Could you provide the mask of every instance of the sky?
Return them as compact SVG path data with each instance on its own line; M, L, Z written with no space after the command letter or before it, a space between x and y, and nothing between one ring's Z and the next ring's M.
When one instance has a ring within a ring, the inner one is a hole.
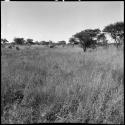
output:
M38 2L15 2L10 1L8 2L2 1L1 4L1 25L2 27L1 32L1 36L2 38L6 38L10 42L12 42L15 37L23 37L24 39L31 38L35 41L40 41L44 40L46 41L51 40L55 42L62 40L64 40L68 43L69 38L76 33L89 28L93 29L96 28L100 28L101 30L106 26L112 23L114 23L120 21L124 21L124 2L120 1L102 2L70 2Z

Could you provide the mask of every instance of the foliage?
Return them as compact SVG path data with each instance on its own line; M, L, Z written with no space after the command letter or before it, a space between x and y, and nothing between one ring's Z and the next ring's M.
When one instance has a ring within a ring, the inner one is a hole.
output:
M27 39L26 42L26 44L30 44L33 45L34 44L33 39Z
M71 37L69 40L69 43L74 46L75 44L79 44L79 42L75 37Z
M49 45L49 42L44 41L40 41L40 44L43 45Z
M59 41L58 43L62 45L67 43L65 42L67 41L62 40L64 41Z
M103 46L104 46L108 47L108 43L106 39L105 33L102 33L97 36L97 40L100 41L101 39ZM99 44L98 43L98 45L99 45Z
M14 38L14 40L15 44L24 45L25 42L24 38Z
M98 35L97 39L100 40L105 41L106 39L105 35L106 34L102 33Z
M48 41L50 46L51 45L53 44L53 41L51 40Z
M5 44L9 42L8 40L4 38L3 40L1 37L1 44Z
M93 29L95 30L91 29L87 29L85 30L75 34L74 37L78 38L82 47L85 52L86 50L86 48L91 46L91 45L95 46L96 42L97 41L93 39L97 37L97 36L100 32L100 30L98 29Z
M112 37L116 42L116 45L117 49L120 44L120 40L124 37L124 22L116 22L118 23L111 24L107 26L103 29L103 33L104 32L110 33Z
M59 42L56 44L61 45L63 46L66 45L66 41L62 40L63 41L57 41Z

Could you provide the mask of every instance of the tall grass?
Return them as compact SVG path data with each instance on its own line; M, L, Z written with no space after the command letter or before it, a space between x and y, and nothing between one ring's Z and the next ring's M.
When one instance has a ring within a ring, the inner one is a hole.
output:
M85 54L80 48L53 48L55 49L47 48L42 48L38 47L40 48L26 49L20 50L20 51L5 49L2 50L1 63L2 69L1 98L1 115L3 124L7 123L11 124L16 123L28 124L29 123L68 122L91 123L100 123L124 124L124 86L123 82L124 78L123 73L123 50L116 50L115 48L111 47L107 49L99 48L95 51L89 52L88 50Z

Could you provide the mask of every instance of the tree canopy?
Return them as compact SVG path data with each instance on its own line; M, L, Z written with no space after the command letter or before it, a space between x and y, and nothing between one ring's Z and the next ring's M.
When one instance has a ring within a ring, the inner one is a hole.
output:
M72 45L79 44L79 42L78 38L76 38L72 36L69 40L69 43Z
M58 45L65 45L66 43L66 41L62 40L63 41L58 41Z
M85 30L75 34L74 37L79 39L81 45L84 51L86 51L86 48L92 46L90 45L95 45L96 44L96 40L94 40L98 37L97 36L100 32L100 30L98 29L87 29Z
M8 40L4 38L3 40L1 37L1 44L5 44L9 42Z
M116 22L118 23L111 24L107 26L103 29L103 33L104 32L110 33L111 37L116 41L117 48L120 44L120 38L121 40L124 36L124 22Z
M29 44L34 44L33 41L33 39L30 39L30 38L26 40L26 43Z
M23 45L25 42L24 38L14 38L15 45L16 44Z

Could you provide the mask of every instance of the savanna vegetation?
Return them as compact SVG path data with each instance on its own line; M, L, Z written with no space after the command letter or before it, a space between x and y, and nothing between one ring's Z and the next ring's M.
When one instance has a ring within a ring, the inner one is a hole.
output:
M123 46L116 47L111 45L106 49L102 46L97 46L95 51L90 47L94 45L92 44L94 34L97 34L92 29L91 32L87 30L76 34L70 38L70 41L73 45L73 41L76 43L81 40L80 44L83 49L78 46L70 47L72 46L65 45L65 47L55 47L51 49L51 47L42 47L45 45L41 45L42 43L47 44L44 40L41 44L33 45L27 49L27 46L22 46L25 42L23 38L19 39L15 39L14 45L15 47L15 41L18 49L14 49L6 48L1 46L1 113L1 120L2 124L18 124L41 123L76 123L85 123L108 124L124 124L124 69ZM34 41L31 39L27 39L28 44ZM103 35L98 38L103 40L104 36ZM89 39L87 40L85 44L83 41L85 38ZM53 41L49 41L52 47ZM87 44L92 43L91 46ZM60 42L64 44L64 42Z

